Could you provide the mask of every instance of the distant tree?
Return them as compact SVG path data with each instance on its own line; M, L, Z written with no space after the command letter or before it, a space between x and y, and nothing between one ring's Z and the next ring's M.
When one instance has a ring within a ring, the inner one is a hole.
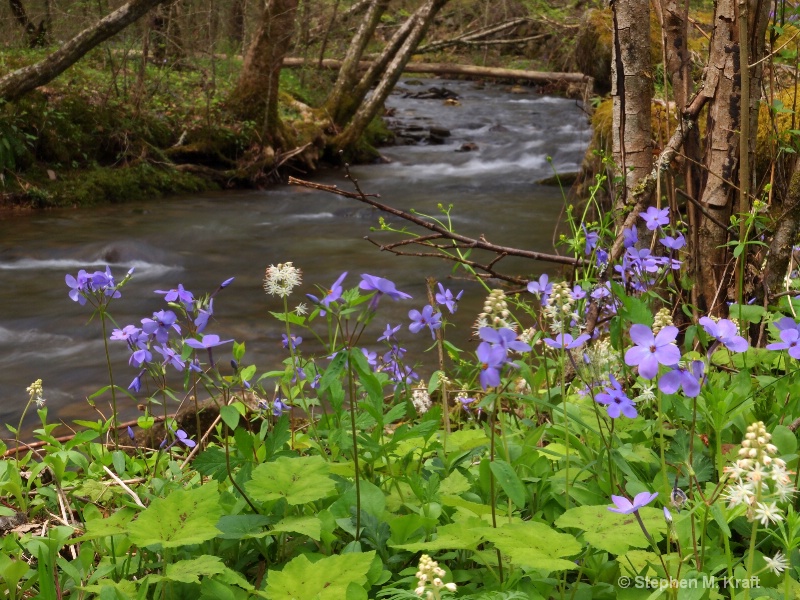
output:
M41 20L37 26L29 20L26 10L21 0L9 0L11 10L17 23L25 29L27 43L30 48L42 47L46 44L47 34L47 25L45 19Z
M131 0L99 21L94 25L84 30L41 61L11 72L0 78L0 98L9 101L14 101L36 88L47 83L59 75L98 45L110 38L141 17L154 7L161 4L167 0Z

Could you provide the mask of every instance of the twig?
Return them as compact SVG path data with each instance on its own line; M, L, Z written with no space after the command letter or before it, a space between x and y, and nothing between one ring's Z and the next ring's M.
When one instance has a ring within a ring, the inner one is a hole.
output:
M103 468L108 474L117 484L121 486L124 491L129 494L137 505L142 508L146 508L136 493L129 487L115 474L110 470L107 466L103 465Z

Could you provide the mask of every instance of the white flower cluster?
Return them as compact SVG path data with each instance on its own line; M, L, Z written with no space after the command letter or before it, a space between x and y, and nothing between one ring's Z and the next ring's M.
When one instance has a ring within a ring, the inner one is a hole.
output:
M29 395L30 401L35 402L36 406L40 408L44 406L46 401L43 396L43 385L41 379L38 379L30 385L26 390Z
M655 335L665 327L674 325L670 309L663 307L657 311L652 328L653 334Z
M442 590L446 590L450 592L455 592L457 588L456 583L449 583L445 584L442 579L445 575L445 571L439 567L437 562L431 559L429 555L423 554L420 558L417 574L415 575L418 581L418 586L415 590L415 594L428 600L440 600Z
M516 323L510 319L510 313L508 310L505 292L500 289L495 289L491 291L484 304L484 310L479 315L475 324L475 329L478 330L483 327L491 327L496 329L507 328L516 331Z
M569 331L569 326L572 321L576 321L580 318L574 310L574 298L571 290L569 286L566 282L553 283L551 292L547 300L546 305L543 310L544 315L550 320L550 329L553 334L563 333Z
M276 265L270 265L266 270L264 284L264 288L267 294L282 297L288 297L294 288L300 284L302 280L301 270L294 267L292 262L288 262Z
M426 387L425 383L422 379L412 392L412 404L419 415L423 415L430 409L432 402Z
M738 454L739 458L734 464L725 469L730 483L724 497L728 502L729 507L743 506L747 507L747 516L750 521L757 520L764 526L782 521L784 517L778 503L786 503L796 491L784 461L775 457L778 448L770 442L771 436L766 430L763 422L756 422L749 426Z

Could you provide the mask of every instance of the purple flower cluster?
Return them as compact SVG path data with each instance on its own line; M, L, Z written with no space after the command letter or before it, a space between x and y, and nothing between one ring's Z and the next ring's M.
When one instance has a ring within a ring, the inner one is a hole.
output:
M451 290L445 289L441 283L438 283L439 292L435 294L435 301L441 306L446 306L450 313L453 314L457 311L457 303L461 298L463 294L463 290L454 296Z
M442 316L440 312L434 312L434 307L431 305L426 305L421 312L415 309L410 310L408 315L412 322L409 326L409 330L413 333L418 333L424 326L429 328L433 339L435 339L435 330L441 328L442 324Z
M98 305L110 299L122 297L119 288L123 283L117 284L108 265L104 271L96 271L91 274L82 269L78 272L77 277L70 274L65 275L65 281L70 290L68 295L74 301L84 306L89 298ZM133 274L133 268L125 276L125 282Z
M594 399L599 403L607 406L607 412L610 417L615 419L623 415L629 418L635 418L638 414L633 402L625 393L622 389L621 385L613 375L609 375L610 381L610 385L604 387L604 391L596 395Z
M510 329L506 328L495 329L488 327L481 327L478 334L482 340L477 349L477 355L481 370L479 376L479 380L483 389L500 386L500 374L504 365L511 362L507 354L512 351L527 352L532 349L529 345L517 339L516 333Z

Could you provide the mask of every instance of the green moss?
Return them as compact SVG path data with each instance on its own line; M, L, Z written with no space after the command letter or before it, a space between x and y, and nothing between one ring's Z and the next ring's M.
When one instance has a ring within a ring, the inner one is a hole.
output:
M215 188L208 181L199 177L167 168L159 168L146 163L120 168L96 167L91 169L71 172L55 181L42 182L31 202L40 207L65 206L73 205L86 206L102 203L118 203L173 194L195 193Z

